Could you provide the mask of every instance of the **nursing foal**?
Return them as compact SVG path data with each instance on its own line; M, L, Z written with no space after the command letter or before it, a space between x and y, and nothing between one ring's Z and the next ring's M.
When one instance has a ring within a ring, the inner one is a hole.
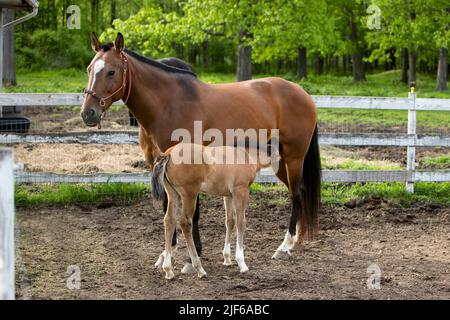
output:
M185 237L188 251L193 265L200 278L206 275L195 247L192 235L192 221L196 205L198 194L202 192L212 195L223 196L226 215L226 231L225 244L223 252L224 260L224 265L231 265L231 237L235 224L237 228L237 243L235 259L242 273L249 271L244 259L243 237L246 225L245 211L248 204L250 187L260 169L271 164L270 151L266 152L259 150L227 146L211 147L188 143L179 143L166 151L163 155L158 158L154 167L152 180L153 192L156 199L160 199L164 193L164 188L168 196L168 208L164 219L165 233L165 249L156 263L155 267L162 267L166 274L166 279L172 279L174 275L171 259L173 254L172 236L176 228L176 215L180 216L180 226Z

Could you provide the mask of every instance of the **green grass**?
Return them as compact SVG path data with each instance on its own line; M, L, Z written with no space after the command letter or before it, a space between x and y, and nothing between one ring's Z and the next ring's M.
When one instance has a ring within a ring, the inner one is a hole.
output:
M31 207L39 205L64 206L83 204L100 204L104 203L118 205L123 205L147 199L150 193L150 186L143 184L98 184L86 185L63 184L55 186L43 185L17 185L15 199L17 207ZM415 193L411 194L406 192L404 183L382 183L348 184L324 183L322 189L322 200L325 205L343 205L351 200L363 198L369 196L379 196L389 201L405 206L410 206L413 202L426 203L435 203L445 205L450 205L450 183L415 183ZM280 205L289 203L289 200L286 187L281 184L256 184L251 185L251 194L255 195L259 193L269 193L264 200L268 203Z
M29 207L39 205L54 205L63 206L81 204L99 204L103 203L124 204L131 203L143 199L150 190L149 186L144 184L125 184L121 183L113 184L108 184L92 184L88 185L72 184L46 185L20 185L16 186L15 195L15 202L18 207Z
M423 164L425 167L440 168L450 168L450 154L441 156L436 157L432 157L424 158L423 160Z
M401 165L394 164L390 165L377 161L369 161L353 159L347 159L341 163L333 164L329 164L326 159L322 158L322 168L330 170L401 170L403 169Z

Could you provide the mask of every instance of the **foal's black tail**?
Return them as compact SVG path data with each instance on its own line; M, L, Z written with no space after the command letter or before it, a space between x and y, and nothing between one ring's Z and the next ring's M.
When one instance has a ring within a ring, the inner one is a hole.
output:
M303 178L301 190L302 204L302 213L297 216L301 225L301 233L304 240L312 240L317 237L318 229L318 215L321 204L321 163L318 139L318 129L316 125L309 148L304 161L303 172Z
M163 200L165 196L164 182L164 178L167 164L170 159L170 155L165 155L165 154L157 158L153 171L152 178L152 189L153 197L157 200Z

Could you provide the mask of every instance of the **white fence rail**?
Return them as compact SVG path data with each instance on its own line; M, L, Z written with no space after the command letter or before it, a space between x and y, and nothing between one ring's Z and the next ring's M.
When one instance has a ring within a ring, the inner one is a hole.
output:
M328 96L312 96L319 108L367 109L388 110L408 110L408 134L399 135L385 134L357 134L351 133L321 134L318 142L322 145L353 146L388 146L407 147L407 167L405 171L362 171L340 170L324 171L322 179L326 182L369 182L373 181L386 182L397 181L406 182L409 191L413 191L413 184L417 181L450 181L450 171L440 170L424 172L415 170L415 147L450 147L450 136L417 136L416 131L416 111L450 111L450 99L438 99L416 98L415 93L410 93L408 98ZM0 134L0 144L33 143L130 144L138 144L137 132L109 132L93 133L85 132L83 133L46 134L37 135L21 134ZM63 175L16 172L17 182L113 182L148 182L149 174L122 174L110 175L106 174L88 175ZM51 106L80 106L84 97L80 94L0 94L0 106L46 107ZM259 182L276 182L277 180L272 172L263 172L258 177ZM121 101L114 105L124 105Z
M0 148L0 300L13 300L15 297L15 288L14 284L15 280L14 267L14 213L14 187L13 164L13 153L11 149Z

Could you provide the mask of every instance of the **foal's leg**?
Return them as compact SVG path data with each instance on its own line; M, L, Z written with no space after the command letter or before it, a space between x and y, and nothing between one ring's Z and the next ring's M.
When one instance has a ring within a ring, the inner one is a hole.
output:
M193 237L195 245L195 247L199 256L201 256L202 250L202 246L200 238L199 229L200 207L199 202L200 204L200 197L198 194L197 198L194 216L193 217ZM196 273L196 271L191 262L191 260L189 256L184 266L181 271L181 273L186 274Z
M179 204L176 198L172 197L172 195L168 195L168 209L166 215L164 219L165 231L165 249L163 253L164 259L162 267L166 274L165 279L172 279L174 276L171 258L173 254L172 238L176 227L176 215L175 217L176 208Z
M196 198L191 198L187 196L183 196L182 203L182 207L180 221L180 226L184 234L188 250L191 260L193 266L197 272L199 278L201 278L207 275L203 268L194 243L192 232L192 219L194 214L196 203Z
M244 257L244 234L246 226L246 220L245 213L248 202L249 190L243 188L232 194L234 195L232 199L237 218L237 239L236 254L235 259L237 262L241 273L247 272L249 270L245 262Z
M155 264L155 268L162 268L162 267L164 260L165 255L164 251L163 251ZM163 200L163 207L164 213L167 213L168 203L168 196L166 191L164 191ZM177 242L177 235L176 228L175 228L172 240L172 250L176 250Z
M286 174L288 181L288 185L291 196L292 207L290 219L289 224L289 228L281 245L277 249L272 258L275 259L285 259L291 257L290 249L294 248L296 240L296 234L297 218L300 213L301 215L301 190L300 192L302 177L303 163L303 159L299 160L295 159L294 160L286 161Z
M226 216L226 232L225 243L223 251L224 261L224 265L228 266L232 265L231 256L231 239L233 231L235 226L235 222L233 210L232 199L231 197L224 197L224 204Z

